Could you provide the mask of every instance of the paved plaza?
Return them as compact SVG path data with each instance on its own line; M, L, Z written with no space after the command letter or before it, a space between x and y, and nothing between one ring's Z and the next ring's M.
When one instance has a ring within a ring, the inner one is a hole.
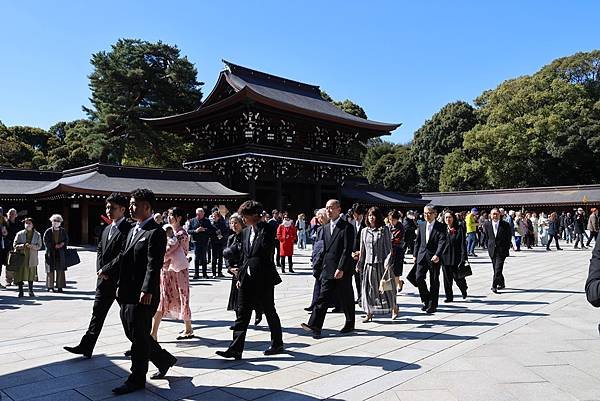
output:
M357 310L357 331L351 335L338 335L345 319L343 314L328 314L322 339L314 340L299 328L309 315L302 309L309 304L313 282L306 252L296 259L296 273L283 275L283 284L276 287L276 305L282 321L287 353L269 358L261 354L269 346L269 332L265 322L249 330L244 360L223 360L213 352L224 349L231 337L229 327L235 314L225 310L230 286L229 279L193 281L191 294L193 325L197 338L183 341L174 340L183 325L172 321L163 322L159 334L160 343L178 358L176 366L170 370L167 380L149 381L145 391L117 397L122 400L319 400L504 400L600 400L600 337L598 331L600 312L587 304L583 290L591 252L574 250L568 244L562 252L546 252L539 248L514 254L507 261L505 272L508 288L498 295L489 292L492 268L484 250L472 262L474 275L469 278L469 299L451 304L441 303L437 313L429 316L421 312L417 290L408 283L399 298L400 318L392 322L388 316L377 318L371 323L362 323ZM36 284L36 297L17 299L15 287L0 291L0 395L2 400L101 400L113 398L112 388L122 383L128 374L130 362L122 353L129 347L119 320L116 306L111 310L92 359L86 360L64 352L63 345L76 345L87 327L92 307L95 281L94 252L84 250L81 263L67 272L68 288L63 294L45 292L41 282ZM150 374L157 370L151 365Z

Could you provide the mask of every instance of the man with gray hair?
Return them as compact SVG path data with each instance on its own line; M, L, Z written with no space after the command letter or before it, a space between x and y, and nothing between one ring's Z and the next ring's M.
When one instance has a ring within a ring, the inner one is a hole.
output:
M195 256L194 261L195 273L193 278L197 280L200 278L199 273L199 266L202 265L203 278L208 279L207 268L207 256L209 240L212 234L213 228L209 220L205 216L205 212L203 208L196 208L196 217L192 218L189 223L188 232L194 245Z

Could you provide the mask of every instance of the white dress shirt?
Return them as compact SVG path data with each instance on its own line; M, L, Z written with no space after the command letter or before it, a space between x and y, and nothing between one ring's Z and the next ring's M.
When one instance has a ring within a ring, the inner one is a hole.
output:
M500 221L494 221L492 222L494 235L496 237L498 232L499 222Z
M330 233L333 234L333 232L337 224L340 219L340 217L339 215L337 219L330 222Z
M121 222L123 221L125 217L124 217L112 222L108 233L108 240L110 241L113 236L115 235Z
M428 221L426 224L426 243L428 243L431 233L434 223L434 222L429 223Z

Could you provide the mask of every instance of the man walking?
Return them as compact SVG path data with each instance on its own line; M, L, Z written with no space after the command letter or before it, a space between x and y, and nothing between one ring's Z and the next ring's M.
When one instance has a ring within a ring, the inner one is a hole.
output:
M205 212L203 208L196 208L196 216L190 220L188 231L194 244L194 250L195 254L194 261L195 273L193 279L199 279L199 266L202 266L203 279L208 279L207 268L207 255L209 243L209 239L212 234L212 226L210 221L205 216Z
M438 304L440 281L439 282L440 268L440 259L446 243L446 230L445 225L436 220L437 212L433 205L426 205L424 209L425 224L421 224L418 229L413 252L416 268L416 282L423 305L422 310L429 314L436 312ZM430 289L427 288L426 280L426 276L429 271Z
M598 242L598 233L600 229L600 223L598 213L599 213L597 208L592 208L588 221L587 229L590 231L590 236L587 242L586 246L589 247L592 239Z
M499 209L493 208L490 213L491 221L485 222L485 228L488 238L488 252L492 262L493 268L493 279L491 288L492 292L496 293L500 290L505 288L505 280L503 274L504 261L509 254L509 250L511 246L511 229L510 225L507 221L501 220Z
M96 343L107 315L116 297L117 282L119 278L121 255L128 234L132 225L124 219L128 204L128 200L124 195L113 193L106 200L106 214L113 222L103 230L98 243L96 264L97 276L97 282L96 291L92 314L88 329L78 345L74 347L65 346L64 349L69 352L82 355L87 358L91 358Z
M465 218L466 230L467 252L467 256L476 257L475 251L475 247L477 242L477 235L478 213L478 208L472 208L471 212L467 214Z
M273 258L275 243L275 234L272 228L268 223L261 221L262 206L259 202L248 200L241 205L238 212L242 217L246 226L242 235L242 258L237 285L238 291L238 313L233 328L233 339L226 351L216 351L217 355L227 358L241 359L244 348L246 333L251 317L252 311L262 309L268 323L271 334L271 346L264 351L264 355L275 355L283 352L282 330L280 320L274 305L274 287L282 281L276 269Z
M314 308L307 324L301 324L304 330L311 333L314 338L319 338L327 311L328 307L337 297L345 314L346 321L339 333L348 333L354 330L355 322L355 305L352 284L352 274L355 264L352 255L354 240L354 230L351 224L341 218L341 206L339 200L331 199L326 203L326 212L330 222L320 228L319 235L323 238L317 238L317 241L323 240L323 253L315 268L320 271L321 289Z
M117 298L121 306L120 316L126 335L131 342L131 373L123 385L111 390L116 394L125 394L144 388L149 361L152 361L159 371L150 378L159 379L164 377L170 367L174 365L177 359L157 343L150 335L152 320L160 300L160 273L163 264L167 241L165 231L153 220L154 193L147 189L136 189L131 194L129 208L131 217L137 222L128 234L123 252L117 292Z

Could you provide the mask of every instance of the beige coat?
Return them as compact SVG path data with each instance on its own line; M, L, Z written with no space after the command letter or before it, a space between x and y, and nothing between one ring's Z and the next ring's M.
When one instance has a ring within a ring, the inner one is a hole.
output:
M42 245L42 241L40 233L34 230L33 235L31 242L31 246L29 254L29 267L37 267L39 262L38 257L38 251ZM22 245L26 243L26 230L20 230L16 235L13 244L13 249L20 249L19 245Z

